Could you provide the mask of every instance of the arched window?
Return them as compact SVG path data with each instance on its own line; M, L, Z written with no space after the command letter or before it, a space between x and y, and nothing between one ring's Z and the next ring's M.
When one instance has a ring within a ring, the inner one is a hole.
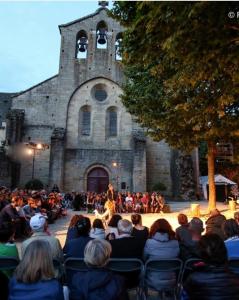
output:
M118 60L122 60L122 52L121 54L122 48L122 34L121 32L117 34L115 42L115 59Z
M106 136L109 137L113 137L117 136L117 108L115 107L111 107L107 109L106 118Z
M79 131L80 135L87 136L91 135L90 134L91 128L91 110L90 106L86 106L88 105L84 106L80 109L79 124Z
M82 30L78 32L76 40L76 58L83 59L81 58L85 59L87 56L87 52L88 40L87 35L85 31Z
M96 30L96 47L99 49L107 49L108 40L107 39L107 33L108 29L107 24L103 21L102 21L98 23Z

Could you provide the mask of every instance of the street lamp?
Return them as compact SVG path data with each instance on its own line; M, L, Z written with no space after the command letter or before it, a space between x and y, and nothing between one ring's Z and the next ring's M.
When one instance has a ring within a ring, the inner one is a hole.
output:
M120 167L120 163L119 163L115 161L114 162L113 160L112 165L115 169L116 171L116 183L117 189L119 192L119 175Z
M26 147L28 148L27 151L28 155L32 155L32 179L34 179L35 163L35 156L38 150L39 151L43 151L47 149L49 149L49 145L47 144L38 143L28 142L30 143L25 143Z

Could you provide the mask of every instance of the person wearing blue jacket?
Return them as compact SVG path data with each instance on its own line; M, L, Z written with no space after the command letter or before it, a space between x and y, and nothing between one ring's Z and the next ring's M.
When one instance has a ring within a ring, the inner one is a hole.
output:
M16 269L14 275L11 279L9 285L9 300L64 300L63 289L59 282L54 278L54 270L53 261L51 253L50 246L48 242L43 240L35 240L28 245L22 259L20 263Z
M84 253L84 260L86 264L89 268L87 272L79 272L74 275L72 281L72 285L68 288L70 288L70 300L128 300L128 296L127 291L125 287L124 280L121 276L114 274L109 270L105 267L110 257L111 251L111 246L109 242L105 240L101 239L92 239L86 246Z

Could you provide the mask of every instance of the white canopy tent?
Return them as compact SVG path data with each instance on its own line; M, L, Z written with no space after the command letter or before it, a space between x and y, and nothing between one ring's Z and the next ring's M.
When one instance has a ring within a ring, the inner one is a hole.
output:
M234 182L220 174L218 174L214 176L214 181L216 185L236 185L238 184ZM202 186L203 195L205 199L208 199L207 193L208 177L209 176L203 176L199 177L201 188Z

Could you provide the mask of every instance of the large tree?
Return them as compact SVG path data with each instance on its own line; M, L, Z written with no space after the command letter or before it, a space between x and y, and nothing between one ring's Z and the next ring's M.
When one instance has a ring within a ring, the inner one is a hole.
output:
M122 100L129 112L133 114L154 140L159 141L163 139L170 145L185 152L190 152L202 141L207 143L208 153L209 199L209 209L216 208L216 202L214 176L216 143L236 139L239 135L239 19L237 15L239 8L238 4L227 2L147 2L117 1L110 14L126 27L122 47L123 62L126 78L126 82L123 88Z

